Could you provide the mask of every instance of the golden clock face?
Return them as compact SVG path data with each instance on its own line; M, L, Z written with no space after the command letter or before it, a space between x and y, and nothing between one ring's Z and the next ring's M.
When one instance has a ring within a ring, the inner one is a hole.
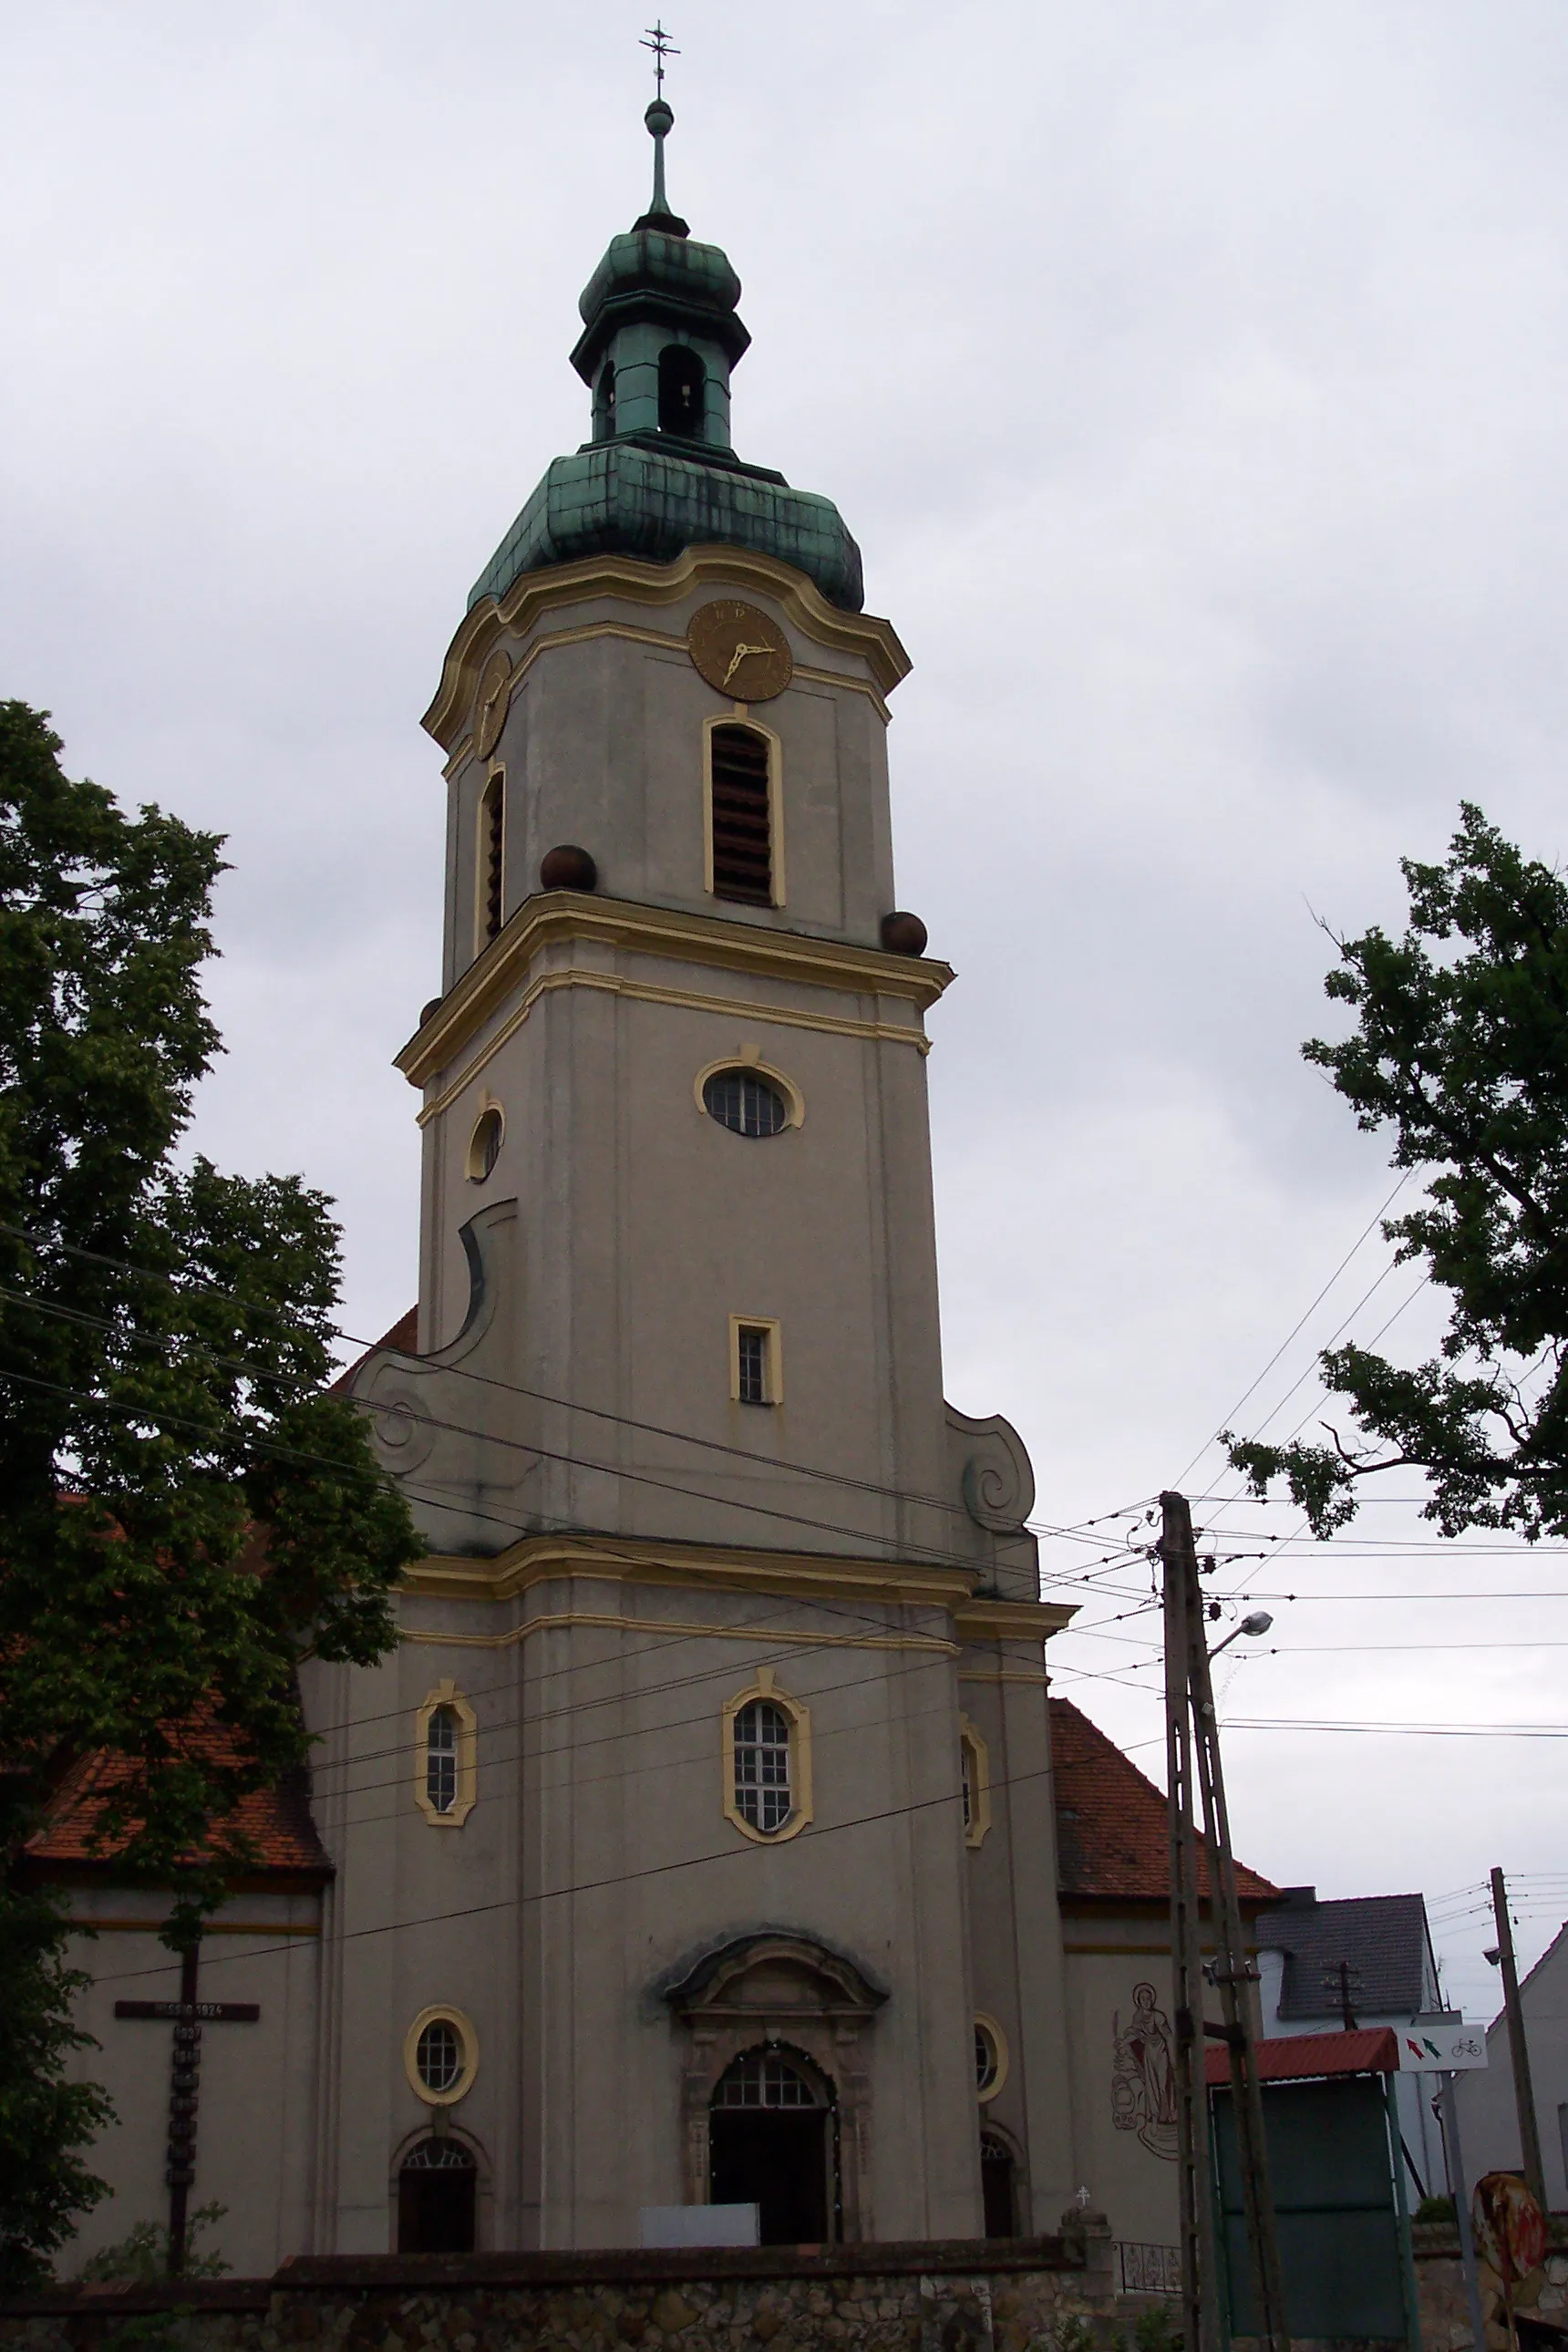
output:
M690 621L688 642L691 660L702 677L717 691L738 702L753 703L773 699L788 687L793 676L793 658L780 625L757 608L741 601L714 600L700 607Z
M500 736L506 716L511 683L511 665L505 652L498 651L489 660L482 675L475 706L474 732L476 748L481 758L489 756Z

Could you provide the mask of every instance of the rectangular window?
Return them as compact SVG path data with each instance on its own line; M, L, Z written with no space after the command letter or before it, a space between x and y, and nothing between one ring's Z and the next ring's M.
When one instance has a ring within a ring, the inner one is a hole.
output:
M782 1402L782 1365L778 1323L767 1319L731 1317L731 1391L733 1401L751 1405L770 1406Z
M762 1406L769 1402L767 1375L768 1333L764 1328L742 1328L738 1336L740 1402Z

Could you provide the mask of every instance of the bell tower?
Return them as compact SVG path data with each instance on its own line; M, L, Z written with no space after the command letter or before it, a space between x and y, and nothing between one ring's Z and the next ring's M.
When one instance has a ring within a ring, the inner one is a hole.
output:
M473 1908L489 1939L472 2012L500 2083L521 2085L496 2176L497 2244L632 2244L641 2208L721 2198L738 2131L711 2115L767 2087L755 2050L788 2029L800 2098L832 2104L835 2174L791 2206L852 2237L967 2236L981 2224L976 2016L1015 2053L989 2096L1052 2224L1070 2189L1042 1643L1071 1612L1039 1601L1028 1455L1005 1420L972 1420L943 1403L927 1096L925 1016L954 977L895 895L887 745L889 698L910 665L890 623L864 614L859 552L836 507L731 446L731 374L749 344L727 256L692 238L665 194L664 146L675 118L660 95L646 116L656 146L653 203L592 273L572 361L590 396L590 437L550 466L476 582L424 723L443 749L447 795L442 985L397 1060L420 1098L423 1168L417 1343L374 1350L352 1382L430 1546L405 1587L402 1664L410 1709L474 1743L462 1822L425 1808L395 1831L400 1901ZM432 2000L409 1944L403 2006Z
M594 400L594 437L551 467L477 583L426 723L449 754L445 984L399 1061L423 1095L425 1171L418 1369L381 1368L410 1406L406 1423L382 1423L421 1465L416 1506L442 1549L494 1551L511 1528L931 1553L1026 1580L1028 1549L936 1501L954 1438L942 1408L922 1020L952 976L895 901L886 743L889 698L909 662L890 625L862 614L859 552L833 504L737 456L729 442L729 369L747 347L737 277L721 249L692 241L664 195L663 146L673 115L662 99L647 110L658 160L651 209L612 244L585 288L574 363ZM464 1390L461 1410L416 1402L445 1370L484 1360L510 1392ZM1016 1440L994 1433L985 1474L1022 1519L1026 1468Z

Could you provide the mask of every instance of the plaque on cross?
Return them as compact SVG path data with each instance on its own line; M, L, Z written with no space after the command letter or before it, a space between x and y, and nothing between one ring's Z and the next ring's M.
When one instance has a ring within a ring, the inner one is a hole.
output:
M169 2237L169 2272L177 2276L185 2261L189 2190L195 2179L201 2044L204 2029L208 2024L257 2022L260 2015L259 2003L204 2001L198 1999L199 1944L181 1955L181 1991L177 2000L122 2000L115 2001L115 2018L167 2022L173 2026L165 2181L170 2192Z

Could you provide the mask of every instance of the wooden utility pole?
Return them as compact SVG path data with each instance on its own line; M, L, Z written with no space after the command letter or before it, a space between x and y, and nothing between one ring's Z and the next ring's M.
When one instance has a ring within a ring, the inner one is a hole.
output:
M1500 1966L1523 2169L1527 2184L1544 2212L1547 2209L1543 2170L1504 1874L1500 1867L1494 1867L1489 1874Z
M1164 1620L1168 1812L1174 2060L1178 2131L1179 2245L1184 2310L1183 2343L1193 2352L1221 2352L1215 2202L1205 2069L1202 1928L1191 1717L1187 1680L1189 1584L1173 1561L1172 1513L1167 1507L1161 1548L1164 1564Z
M1195 2093L1181 2126L1205 2153L1192 2167L1192 2192L1206 2188L1210 2166L1203 2047L1205 2032L1225 2042L1229 2052L1232 2101L1252 2278L1256 2335L1266 2352L1290 2352L1248 1990L1259 1974L1246 1955L1224 1786L1191 1511L1184 1496L1169 1491L1162 1496L1167 1655L1168 1758L1175 1759L1168 1784L1173 1864L1181 1865L1187 1847L1193 1850L1190 1909L1196 1919L1194 1780L1202 1799L1207 1855L1209 1911L1216 1955L1208 1975L1220 1992L1223 2025L1205 2027L1202 1976L1183 1966L1180 1931L1186 1929L1188 1951L1196 1937L1185 1926L1189 1890L1177 1865L1172 1874L1173 1961L1178 1972L1175 2000L1178 2051L1188 2050ZM1207 2196L1209 2250L1205 2264L1201 2216L1189 2236L1186 2228L1187 2165L1179 2136L1183 2174L1183 2278L1190 2344L1212 2352L1206 2325L1217 2325L1217 2265L1215 2258L1212 2196Z

